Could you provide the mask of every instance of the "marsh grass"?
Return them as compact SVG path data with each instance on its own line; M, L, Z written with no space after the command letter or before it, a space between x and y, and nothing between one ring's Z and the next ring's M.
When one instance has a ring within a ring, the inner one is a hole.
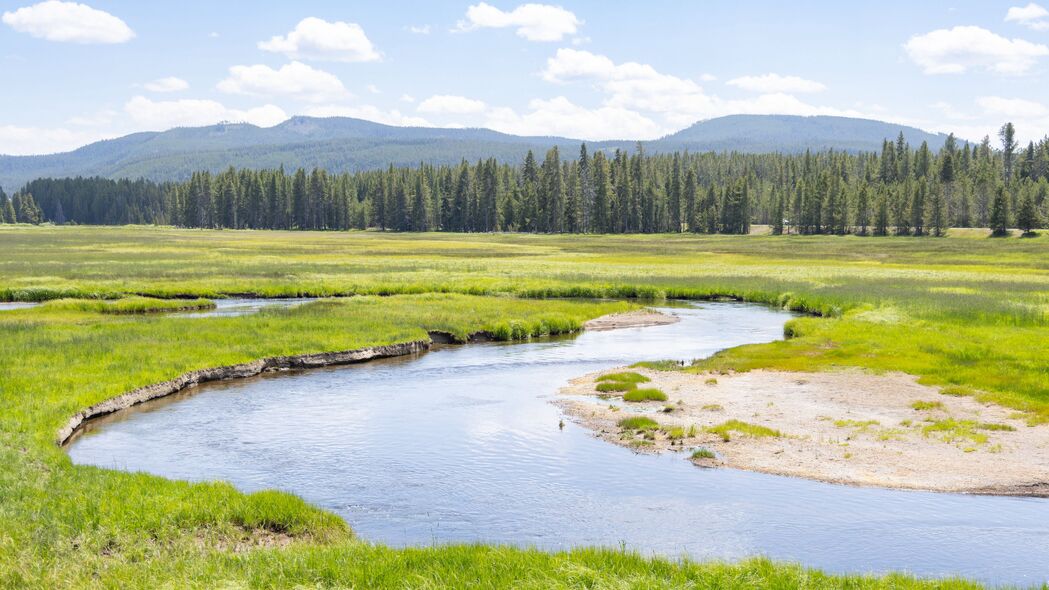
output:
M604 393L615 392L629 392L635 390L637 387L636 383L629 382L610 381L612 382L605 382L597 383L595 387L596 391Z
M725 443L731 441L731 434L735 433L755 438L776 437L781 437L782 435L780 431L763 426L732 419L717 425L707 427L704 431L720 436Z
M708 449L704 448L700 448L693 451L690 456L691 460L709 459L713 459L717 457L714 452Z
M923 401L919 400L912 403L911 408L917 411L940 410L944 409L943 408L943 403L938 401Z
M623 396L624 401L631 402L661 401L665 401L669 398L662 390L655 388L638 388L627 392Z
M619 420L618 425L621 429L642 432L647 431L651 431L659 429L659 423L650 418L642 416L632 416Z
M601 375L595 380L602 383L607 381L621 383L631 383L636 384L649 382L650 378L635 372L618 372Z
M686 370L741 371L757 368L808 371L848 366L916 374L922 382L1015 408L1030 421L1049 420L1049 380L1045 379L1049 318L1049 238L906 240L826 236L563 236L180 230L168 228L37 227L0 225L0 301L117 300L133 296L178 300L232 296L295 297L363 296L240 317L191 322L158 314L105 314L94 303L10 311L0 316L0 403L0 588L128 587L410 587L576 588L976 588L975 584L952 580L918 581L906 576L832 576L797 566L754 560L732 565L646 558L625 552L587 549L556 553L482 545L393 548L355 541L343 520L279 491L245 494L224 483L191 483L72 464L53 443L56 429L72 414L103 399L198 368L239 363L262 357L339 350L426 338L428 330L448 332L462 341L479 330L505 340L576 331L590 317L630 309L626 303L523 300L519 298L723 299L754 302L819 316L794 319L784 328L788 341L729 349ZM227 550L261 533L291 537L293 546L232 554ZM640 364L660 370L682 370L680 361ZM636 424L652 435L659 425Z
M84 312L111 314L137 314L178 311L206 310L215 308L216 304L210 300L201 298L187 300L181 299L161 299L145 297L127 297L115 300L83 299L58 299L45 302L41 307L49 311L61 311Z

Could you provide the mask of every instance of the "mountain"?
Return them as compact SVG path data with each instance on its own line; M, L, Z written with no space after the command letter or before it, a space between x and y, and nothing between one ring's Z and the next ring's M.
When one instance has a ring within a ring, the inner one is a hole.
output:
M9 193L38 177L94 176L180 180L201 169L216 171L230 167L320 167L335 171L353 171L419 163L450 164L460 161L494 157L501 161L520 162L529 149L541 154L556 144L565 156L575 156L582 141L560 137L531 137L511 135L486 129L459 129L391 126L352 118L294 117L274 127L262 128L247 124L225 124L139 133L94 143L70 152L35 156L0 156L0 185ZM830 148L851 151L880 150L884 138L894 139L901 130L913 146L927 140L934 149L942 145L944 137L912 128L877 121L836 117L805 117L770 115L736 115L703 121L667 137L643 143L649 152L694 151L794 152ZM592 149L632 149L635 141L588 142Z
M747 115L732 115L699 122L683 130L652 143L664 152L687 148L691 151L792 152L832 149L854 152L863 151L880 151L884 139L894 140L901 131L912 147L918 147L925 140L934 151L942 146L947 135L929 133L919 129L875 120L827 116Z

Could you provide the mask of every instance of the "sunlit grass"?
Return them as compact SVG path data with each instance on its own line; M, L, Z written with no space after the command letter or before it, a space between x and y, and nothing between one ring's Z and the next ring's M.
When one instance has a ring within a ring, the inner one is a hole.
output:
M560 554L482 546L395 549L356 542L343 520L279 491L244 495L227 484L174 482L147 475L75 466L53 443L57 428L76 412L103 399L198 368L239 363L262 357L339 350L427 338L428 330L446 332L462 342L477 331L505 340L575 331L590 317L630 308L626 303L519 299L523 298L724 298L757 302L812 314L789 322L786 342L732 348L687 370L733 372L760 368L805 371L853 367L910 373L952 395L969 395L1022 410L1031 421L1049 420L1049 238L898 240L851 237L432 235L174 230L163 228L100 228L0 226L0 300L52 301L44 306L0 313L0 523L0 587L589 587L974 588L956 581L918 582L905 577L831 577L815 571L758 560L735 565L683 563L648 559L617 551L580 550ZM187 320L147 312L205 303L202 299L249 295L271 297L366 295L239 317ZM915 428L968 445L1009 425L917 423ZM228 547L254 543L269 534L296 538L294 547L230 553ZM775 430L731 420L716 427L719 435L775 436ZM655 419L638 417L619 427L652 438L664 435ZM641 365L660 370L682 369L678 360Z

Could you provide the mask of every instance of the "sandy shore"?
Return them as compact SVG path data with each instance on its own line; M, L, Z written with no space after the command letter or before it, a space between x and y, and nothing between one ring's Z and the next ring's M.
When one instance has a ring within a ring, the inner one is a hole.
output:
M625 312L610 314L587 321L584 325L585 330L597 331L673 324L680 321L679 317L650 309L640 309Z
M972 493L1049 496L1049 425L1030 426L1012 410L979 402L972 398L942 395L938 388L919 385L912 376L901 374L873 375L857 370L822 373L790 373L766 371L719 375L637 370L652 380L641 387L656 387L668 394L668 402L624 403L621 393L598 394L595 390L596 373L579 378L563 389L558 403L573 418L606 440L645 452L692 451L700 447L714 452L714 459L695 459L696 464L710 468L722 466L855 485ZM733 430L729 441L704 429L735 420L779 431L779 436L753 436ZM662 430L645 435L620 429L618 420L637 414L659 421ZM685 437L672 441L668 431L677 425Z

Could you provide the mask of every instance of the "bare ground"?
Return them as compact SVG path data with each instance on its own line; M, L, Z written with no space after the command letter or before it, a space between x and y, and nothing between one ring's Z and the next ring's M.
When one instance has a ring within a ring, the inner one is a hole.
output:
M857 370L821 373L795 373L759 371L721 375L639 370L652 381L641 386L661 388L669 397L667 402L624 403L621 393L599 394L594 389L599 372L573 380L557 402L570 416L605 440L644 452L688 451L703 447L717 454L714 459L694 459L697 464L706 467L727 467L855 485L972 493L1049 496L1049 425L1030 426L1014 411L967 397L949 397L905 374L874 375ZM780 436L755 436L729 431L729 441L704 429L734 420L779 431ZM645 415L658 421L663 429L646 434L621 430L617 421L631 415ZM685 437L671 441L670 428L681 427Z
M679 317L650 309L641 309L625 312L609 314L587 321L584 325L585 330L598 331L672 324L681 321Z

